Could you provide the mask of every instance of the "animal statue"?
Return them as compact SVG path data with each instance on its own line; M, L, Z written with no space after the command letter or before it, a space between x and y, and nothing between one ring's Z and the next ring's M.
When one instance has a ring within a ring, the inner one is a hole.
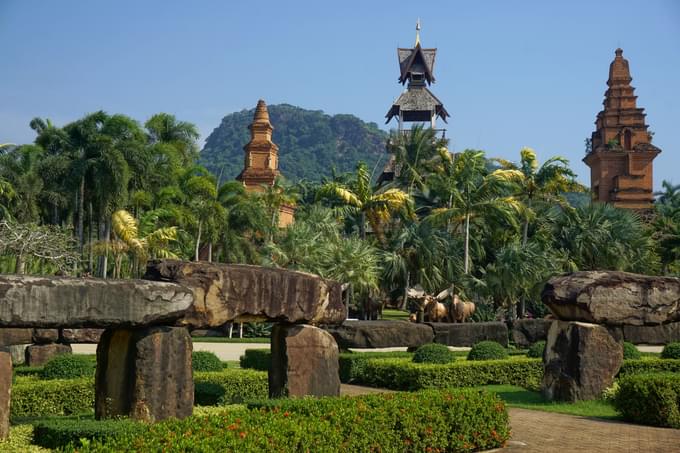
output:
M425 322L446 322L449 318L449 311L445 304L438 301L434 296L427 294L423 288L418 285L416 287L407 289L407 296L415 302L417 312L422 311L423 313L423 318ZM417 320L417 314L413 313L415 319Z
M362 319L367 320L377 320L382 318L382 314L384 303L383 299L378 294L371 293L365 297L362 302Z
M440 301L450 299L450 302L448 306L448 318L449 322L464 322L474 314L476 307L474 303L462 301L459 296L454 293L454 287L452 284L451 286L437 295L436 299Z

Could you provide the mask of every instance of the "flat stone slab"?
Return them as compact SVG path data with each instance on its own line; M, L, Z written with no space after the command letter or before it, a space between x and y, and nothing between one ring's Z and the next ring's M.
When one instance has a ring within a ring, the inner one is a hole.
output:
M467 323L427 323L433 329L435 337L433 341L450 346L470 347L481 341L493 341L507 347L508 343L508 329L505 323L501 322L471 322Z
M359 348L413 347L434 342L434 333L431 327L425 324L420 324L403 321L345 321L341 326L324 326L324 330L328 331L335 339L340 349Z
M340 284L315 275L282 269L255 266L169 260L150 262L144 279L178 283L192 290L194 294L194 302L190 310L175 324L198 329L217 327L231 321L241 322L262 321L313 324L338 324L347 318L347 310L342 301Z
M680 322L676 322L667 324L652 326L623 326L623 336L624 340L635 344L664 345L673 342L680 342Z
M177 284L139 280L110 280L58 277L44 277L9 275L2 275L0 279L0 327L39 327L43 328L62 327L101 327L130 327L173 322L182 316L190 308L193 301L193 295L191 291Z
M648 276L622 272L608 271L590 271L578 272L550 279L544 288L541 296L543 301L558 319L610 325L657 325L680 320L680 278Z

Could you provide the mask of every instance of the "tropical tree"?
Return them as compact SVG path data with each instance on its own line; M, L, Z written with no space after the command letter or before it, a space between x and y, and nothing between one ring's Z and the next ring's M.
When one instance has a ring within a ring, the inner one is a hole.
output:
M399 186L407 189L408 194L412 194L414 189L422 190L425 186L427 176L432 173L441 155L439 150L446 149L449 140L437 137L437 130L416 125L408 133L398 132L393 132L387 146L389 152L394 156L395 172L395 177Z
M200 136L195 125L184 121L178 121L173 114L159 113L154 115L144 124L148 132L148 137L151 144L165 144L173 146L177 151L180 157L182 165L190 165L194 163L198 156L198 149L196 142Z
M43 181L39 173L39 164L45 152L38 146L32 145L24 145L15 148L11 151L0 156L0 189L5 199L12 202L12 210L16 219L23 223L38 222L40 213L39 204L40 195L43 188Z

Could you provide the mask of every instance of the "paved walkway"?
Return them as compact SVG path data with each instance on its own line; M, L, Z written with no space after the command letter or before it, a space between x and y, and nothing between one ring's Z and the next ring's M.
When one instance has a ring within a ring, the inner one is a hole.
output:
M587 453L661 452L665 453L680 452L680 430L657 428L614 421L514 408L509 408L512 437L506 448L493 450L493 452L547 453L551 452L568 453L576 452ZM345 395L357 395L371 393L390 392L387 390L343 384L340 392Z

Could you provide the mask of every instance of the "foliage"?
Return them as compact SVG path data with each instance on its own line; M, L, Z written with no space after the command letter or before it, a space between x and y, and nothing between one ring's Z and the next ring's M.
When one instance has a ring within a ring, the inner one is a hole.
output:
M680 373L680 359L670 359L648 358L644 358L640 359L632 359L624 360L619 372L619 376L622 376L630 374L635 374L655 372L667 372Z
M101 440L140 433L144 431L144 425L139 422L127 419L94 420L90 418L74 418L56 417L51 419L40 420L34 424L33 440L35 444L47 448L56 449L70 444L81 445L81 439L90 441L95 440Z
M240 356L240 367L244 369L251 369L263 371L268 371L271 363L271 353L269 349L245 349L244 355Z
M0 440L0 450L4 453L48 453L52 451L51 449L45 449L34 444L33 443L33 425L29 424L10 425L9 438Z
M17 378L12 388L11 403L11 415L13 419L20 417L36 417L50 415L61 415L80 414L90 412L94 406L94 378L87 378L60 380L26 380Z
M420 363L443 364L449 363L455 361L455 356L451 350L446 345L434 343L431 343L420 346L415 352L412 359L413 363Z
M527 356L531 358L542 358L545 350L546 342L544 341L539 341L532 344L527 352Z
M629 342L624 342L623 345L623 358L626 359L640 359L641 357L641 353L634 344L633 344Z
M192 354L192 368L194 372L201 372L220 371L224 369L224 365L218 357L213 352L205 351L193 351Z
M253 370L225 369L221 371L207 372L195 372L194 377L194 400L196 405L221 405L239 403L255 399L267 398L268 394L268 382L267 373Z
M72 379L89 377L93 377L96 369L96 362L92 357L73 354L63 354L53 358L45 364L40 373L41 379Z
M341 353L339 357L339 373L341 382L346 383L351 383L355 381L360 381L365 374L365 368L368 361L378 359L406 358L411 359L414 355L408 352L396 351L392 352L351 352Z
M146 431L137 435L127 435L101 442L94 442L77 450L81 452L104 451L184 451L194 449L198 446L206 451L369 451L379 449L383 451L424 451L428 449L459 452L491 449L502 446L510 435L507 412L503 403L494 395L473 389L459 390L426 390L413 394L385 394L354 397L290 400L275 400L246 411L238 411L203 417L190 417L181 421L169 421L150 426Z
M381 168L385 161L385 144L386 134L380 130L376 124L364 122L352 115L338 115L330 116L320 111L307 110L287 104L268 105L269 116L274 128L272 139L279 147L279 165L281 172L293 181L303 180L318 181L334 167L339 172L351 171L360 160L368 162L371 168ZM242 169L243 155L243 147L250 139L247 127L253 120L254 108L226 115L221 123L208 137L205 145L200 154L200 162L216 175L220 175L223 180L235 178Z
M471 361L490 360L496 360L508 358L508 352L503 346L496 342L492 341L482 341L473 345L466 358Z
M246 323L244 331L244 338L266 338L271 336L273 324L265 322L258 322L256 323Z
M652 373L648 374L635 374L622 377L619 381L619 390L614 400L615 407L622 413L624 419L637 423L663 427L680 428L680 375L676 373Z
M680 342L673 342L665 345L661 353L661 358L666 359L680 359Z

